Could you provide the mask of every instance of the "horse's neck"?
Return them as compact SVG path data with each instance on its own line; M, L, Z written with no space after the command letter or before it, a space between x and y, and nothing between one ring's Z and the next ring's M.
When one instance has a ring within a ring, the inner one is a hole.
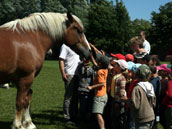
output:
M50 37L44 33L40 32L39 35L41 42L40 42L42 46L42 47L46 53L52 46L59 44L57 45L59 45L65 42L64 41L63 39L58 39L55 41Z
M42 32L39 32L39 35L40 43L45 54L50 48L51 48L54 43L52 39L48 36Z

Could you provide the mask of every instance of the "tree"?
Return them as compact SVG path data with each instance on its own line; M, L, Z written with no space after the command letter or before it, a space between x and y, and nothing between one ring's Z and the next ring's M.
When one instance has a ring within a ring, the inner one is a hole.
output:
M168 2L170 3L166 3L164 6L160 6L159 11L159 13L153 12L152 13L152 22L151 37L151 41L153 48L153 52L157 54L162 54L159 56L163 58L160 59L164 59L165 54L166 55L165 51L166 53L172 46L172 2Z
M75 15L80 18L84 25L85 26L87 25L88 21L87 16L88 18L88 8L89 8L87 0L60 0L62 5L70 12L74 14Z
M121 50L120 52L124 54L125 54L124 51L127 52L128 52L129 48L128 50L129 46L129 41L131 37L131 23L130 18L127 11L125 6L124 5L122 1L118 2L117 1L115 8L116 13L117 25L118 28L116 29L118 30L116 34L117 36L116 40L116 44L115 44L117 48L118 51Z
M108 52L113 51L114 51L115 47L114 42L116 37L117 25L115 9L114 9L113 5L105 0L103 0L99 3L92 3L90 6L89 13L88 17L89 21L86 31L87 30L86 34L89 41L93 43L97 48L102 49Z
M16 1L10 0L4 0L0 2L0 8L1 12L0 17L1 21L0 19L1 24L2 24L9 21L20 18L22 18L29 15L30 14L36 12L40 12L40 0L14 0Z
M59 0L41 0L41 4L40 2L41 6L41 11L44 12L55 12L62 13L67 12L67 9L63 7L63 6Z
M151 28L151 23L149 21L142 19L136 19L133 21L131 21L132 33L132 37L138 35L141 30L144 30L145 31L147 36L149 35L149 32Z

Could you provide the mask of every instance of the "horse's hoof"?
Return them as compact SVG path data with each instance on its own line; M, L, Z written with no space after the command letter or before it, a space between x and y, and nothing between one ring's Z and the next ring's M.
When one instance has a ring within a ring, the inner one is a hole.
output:
M30 121L31 122L23 122L23 127L24 125L25 129L37 129L35 125Z

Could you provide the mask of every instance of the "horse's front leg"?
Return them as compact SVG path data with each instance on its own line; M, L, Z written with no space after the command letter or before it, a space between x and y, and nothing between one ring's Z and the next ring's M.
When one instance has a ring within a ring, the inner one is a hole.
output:
M32 74L29 76L27 76L19 79L19 81L17 85L17 90L16 107L16 114L13 122L13 126L12 129L36 129L36 126L32 123L31 118L29 112L29 107L31 95L30 91L31 92L30 88L34 78L34 75ZM22 122L22 115L24 115L25 124L23 127ZM23 110L24 114L22 114L22 112Z
M27 99L26 97L27 102L24 108L23 113L23 126L27 129L36 129L36 127L32 122L32 120L30 114L30 109L29 111L30 107L30 102L32 94L32 90L30 89L28 93Z
M27 92L23 90L19 87L18 86L17 91L16 106L16 112L15 117L13 123L12 129L25 129L22 125L22 111L24 107L25 99L26 94Z

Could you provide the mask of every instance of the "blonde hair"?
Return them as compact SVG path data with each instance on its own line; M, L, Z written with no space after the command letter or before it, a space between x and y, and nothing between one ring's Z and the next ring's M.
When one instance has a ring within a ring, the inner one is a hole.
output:
M7 23L1 26L0 27L1 28L12 29L10 30L17 31L19 34L21 30L23 32L24 32L29 30L35 32L33 31L41 30L51 37L51 38L55 40L58 36L58 38L62 38L65 32L66 28L66 23L65 25L67 18L67 14L63 14L50 12L48 13L34 13L30 15L29 16L22 19L17 19L13 21ZM82 23L80 19L74 15L73 16L74 18L82 28L83 30L83 26Z
M132 38L131 37L130 44L132 46L139 45L141 49L142 47L143 49L143 40L140 36L136 36Z

